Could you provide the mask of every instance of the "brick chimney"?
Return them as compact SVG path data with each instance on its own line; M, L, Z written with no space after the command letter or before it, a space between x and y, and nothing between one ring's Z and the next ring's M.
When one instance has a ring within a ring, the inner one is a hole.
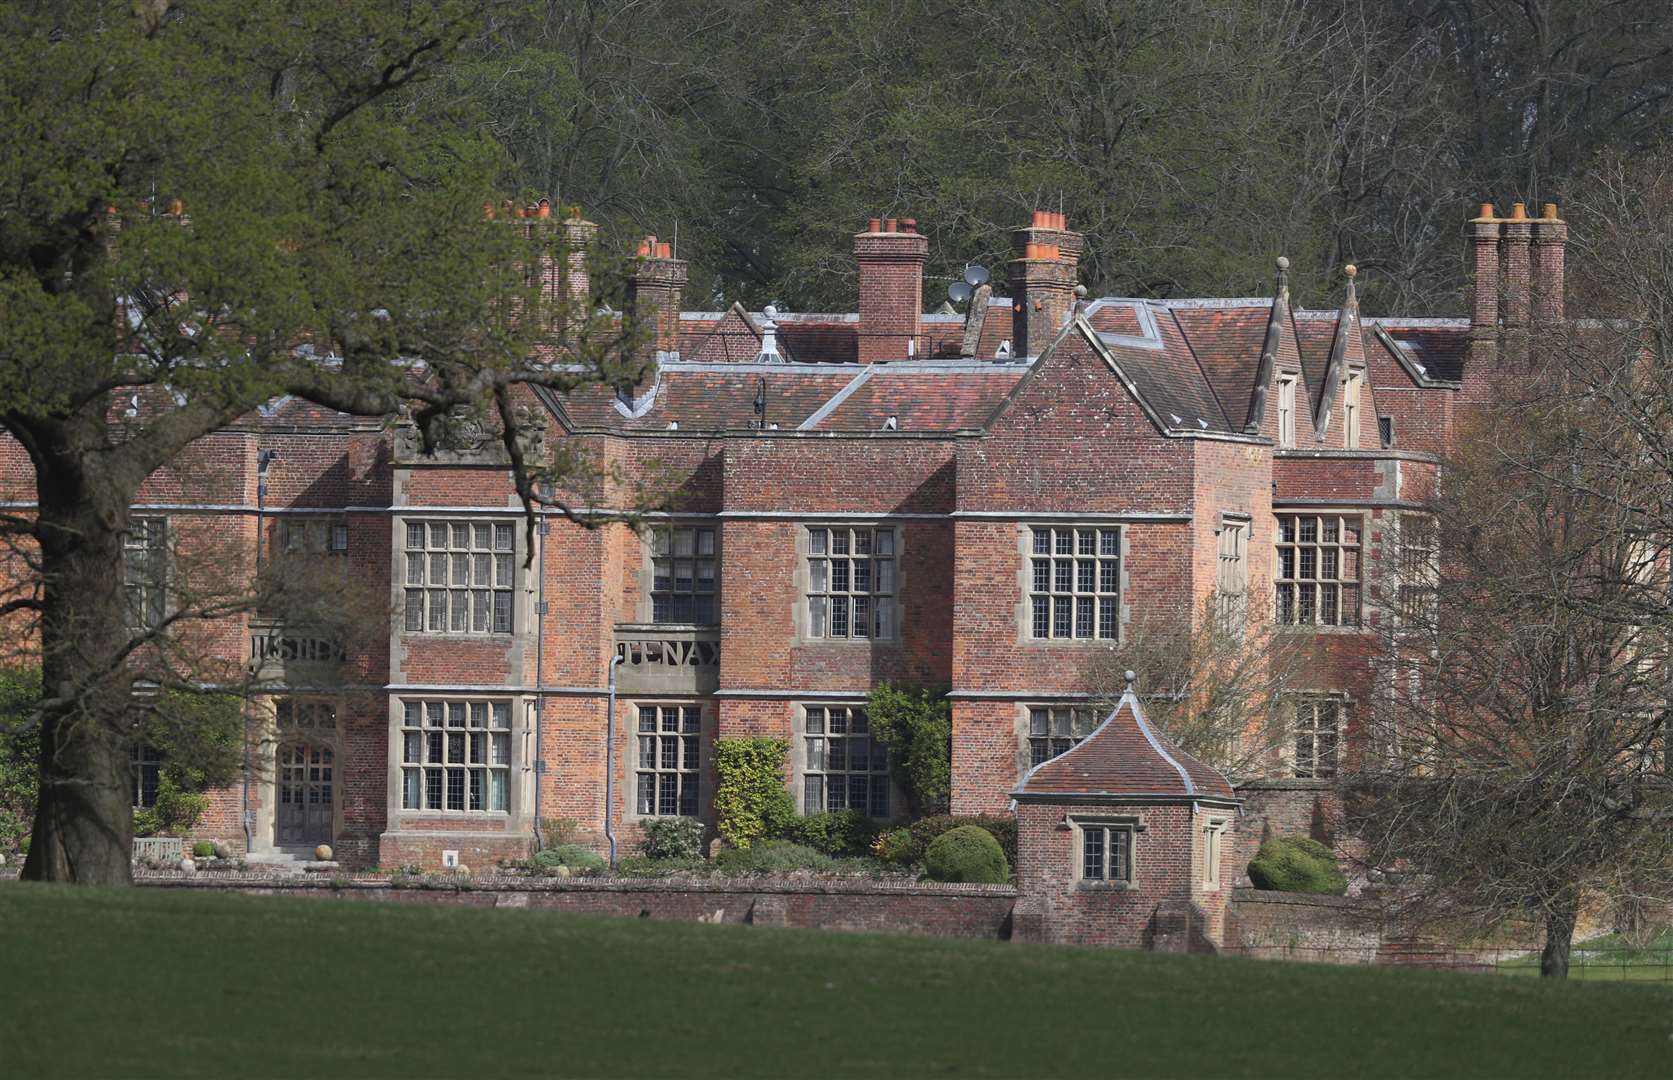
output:
M858 359L861 364L906 359L919 353L918 336L922 310L922 273L928 250L928 239L917 232L915 219L873 219L854 238L854 249L859 271L859 320Z
M1462 397L1465 401L1480 402L1488 400L1488 377L1496 368L1498 351L1501 281L1501 221L1492 203L1482 203L1478 216L1469 222L1470 292L1470 326L1468 354Z
M1012 231L1013 257L1007 265L1012 304L1013 354L1018 357L1037 355L1066 323L1073 307L1079 254L1084 250L1084 236L1068 231L1064 214L1035 210L1029 226Z
M1565 250L1568 226L1559 218L1556 203L1546 203L1543 208L1541 217L1533 222L1533 316L1536 327L1556 327L1563 323L1565 316Z
M655 235L648 235L638 242L635 263L626 283L626 313L630 319L638 320L646 338L648 352L672 353L678 350L679 319L683 291L688 279L688 267L685 261L674 258L670 244L658 241Z

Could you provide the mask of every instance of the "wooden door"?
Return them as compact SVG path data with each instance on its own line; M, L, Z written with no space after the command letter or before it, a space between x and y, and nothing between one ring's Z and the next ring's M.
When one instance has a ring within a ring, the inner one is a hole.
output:
M305 744L293 744L280 749L277 782L277 842L281 845L314 845L331 842L333 834L334 796L334 773L333 754L331 748Z

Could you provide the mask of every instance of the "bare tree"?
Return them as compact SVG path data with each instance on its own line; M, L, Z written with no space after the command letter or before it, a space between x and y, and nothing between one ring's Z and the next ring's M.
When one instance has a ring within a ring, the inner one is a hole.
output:
M1206 600L1194 619L1154 617L1136 623L1119 647L1100 651L1087 659L1082 676L1102 711L1113 708L1126 686L1126 672L1132 671L1147 714L1181 749L1237 778L1267 776L1278 766L1291 733L1285 696L1302 687L1310 653L1308 636L1279 625L1260 607L1215 596Z

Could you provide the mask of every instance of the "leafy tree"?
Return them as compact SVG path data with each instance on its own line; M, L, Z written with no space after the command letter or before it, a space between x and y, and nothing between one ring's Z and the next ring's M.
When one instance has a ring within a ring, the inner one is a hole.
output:
M912 818L945 813L950 803L952 718L945 687L920 687L884 682L873 688L868 695L867 715L873 737L882 742L889 752L892 774L903 783Z
M527 503L549 478L561 494L580 462L562 454L555 465L524 459L527 388L632 377L614 357L625 336L567 276L566 230L554 222L483 221L504 161L490 140L431 112L432 123L407 124L401 108L415 86L440 73L504 6L463 0L346 4L323 0L278 4L83 1L9 5L0 14L0 186L8 209L0 215L0 424L31 462L37 510L0 521L26 571L0 599L10 638L36 651L46 693L39 706L42 773L26 877L95 884L129 880L128 744L153 718L133 705L135 685L188 689L209 677L236 678L237 670L189 671L180 654L196 625L257 606L238 572L147 617L131 617L124 599L123 539L134 534L129 508L146 477L203 438L283 393L354 415L412 420L429 448L471 418L497 431ZM563 364L550 364L557 328L564 332Z

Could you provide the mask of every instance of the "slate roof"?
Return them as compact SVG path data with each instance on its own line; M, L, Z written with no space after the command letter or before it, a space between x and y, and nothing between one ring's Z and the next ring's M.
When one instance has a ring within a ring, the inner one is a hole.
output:
M1368 338L1375 336L1372 330L1379 327L1396 343L1407 361L1417 366L1420 375L1427 379L1449 382L1462 382L1469 343L1469 322L1463 319L1421 319L1377 318L1365 320ZM1367 340L1366 349L1385 347Z
M1216 770L1178 749L1145 719L1138 698L1129 689L1099 727L1073 748L1029 770L1012 796L1022 802L1032 797L1089 797L1142 802L1145 798L1232 800L1237 797L1230 783Z

